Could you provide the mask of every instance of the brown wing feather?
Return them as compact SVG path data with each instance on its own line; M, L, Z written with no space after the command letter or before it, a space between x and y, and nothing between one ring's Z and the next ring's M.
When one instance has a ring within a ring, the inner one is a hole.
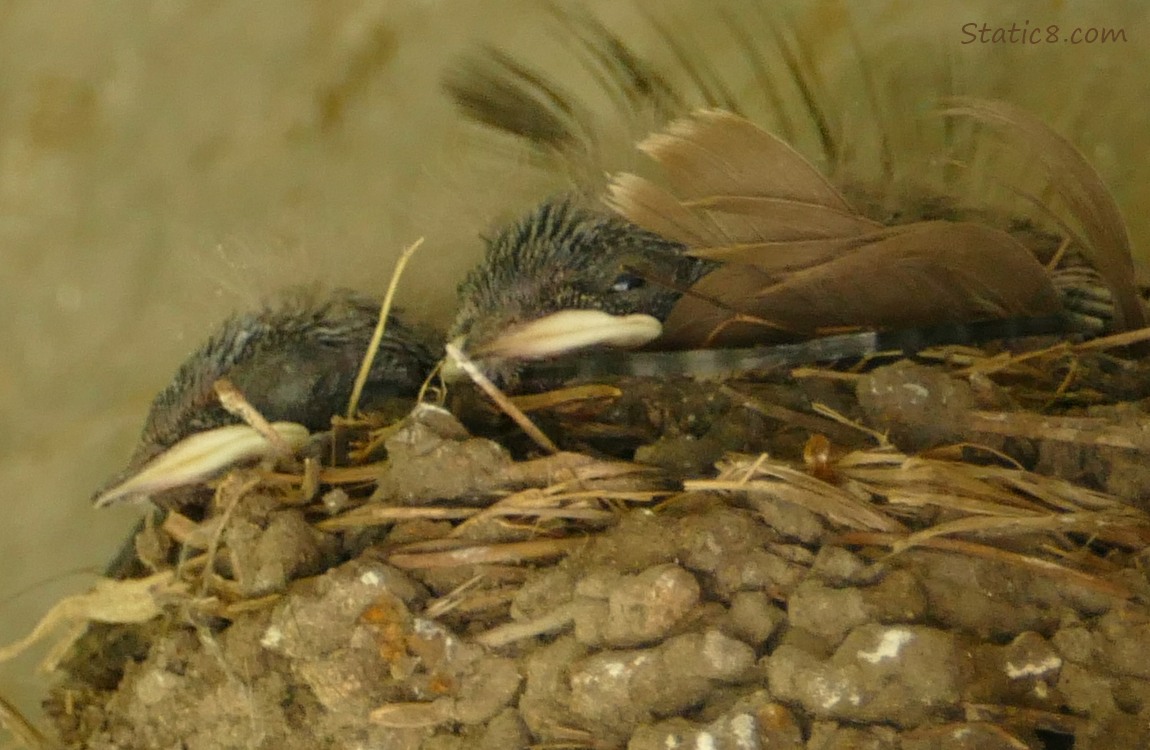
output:
M794 271L828 261L840 255L891 233L888 228L877 232L849 237L807 240L737 243L700 248L689 251L691 256L719 262L743 264L776 274Z
M858 215L833 207L786 198L758 196L713 196L691 200L682 200L646 179L628 173L613 176L605 201L608 206L632 222L661 235L682 242L693 250L738 244L793 242L808 240L851 238L880 229L881 225Z
M672 194L644 178L627 173L613 175L604 201L610 208L633 223L657 234L682 243L689 247L699 247L732 243L737 241L726 235L701 212L687 207Z
M857 214L816 169L784 143L738 116L707 110L680 121L640 144L665 170L669 191L629 174L616 179L610 198L612 205L631 220L684 242L694 256L725 262L686 291L669 315L660 344L667 347L737 346L780 341L851 327L893 328L1008 317L1048 315L1061 309L1061 300L1045 268L1025 246L1005 232L970 222L929 221L886 228Z
M663 131L650 136L637 146L664 167L672 191L685 200L721 195L775 197L827 206L846 212L852 211L849 204L818 170L786 143L741 117L718 110L702 110L671 124Z
M1047 315L1062 309L1060 299L1044 268L1027 248L1004 232L977 224L936 221L908 225L837 258L791 274L776 283L768 272L746 266L725 266L704 278L676 305L664 326L664 337L668 347L751 345L851 327L893 328L1004 317Z
M780 328L780 324L757 317L751 310L753 306L748 301L757 299L763 290L777 283L779 276L752 266L736 263L728 263L711 272L695 283L674 307L664 324L663 333L655 343L658 348L677 349L695 349L724 344L729 330L737 330L740 335L739 341L775 342L798 337L799 331Z
M1034 115L1012 104L969 98L957 98L944 114L969 117L997 127L1020 146L1024 146L1043 164L1050 176L1052 186L1082 227L1090 245L1085 249L1093 264L1110 289L1116 301L1116 326L1120 329L1132 329L1147 325L1146 313L1138 296L1128 232L1119 207L1100 176L1073 144Z
M761 242L850 237L880 229L881 225L856 214L834 207L787 198L760 196L712 196L684 202L687 207L704 210L715 222L730 227L725 233L747 240Z
M638 146L662 165L671 191L628 172L614 176L605 201L613 210L640 226L677 241L702 254L711 249L741 247L740 256L754 265L768 266L774 269L802 267L810 263L775 255L789 249L784 243L831 239L840 240L871 233L881 226L859 215L816 169L787 144L737 115L706 109L674 123L663 132L649 137ZM852 244L834 241L815 249L808 247L805 254L821 260ZM752 258L752 248L765 252L763 258Z

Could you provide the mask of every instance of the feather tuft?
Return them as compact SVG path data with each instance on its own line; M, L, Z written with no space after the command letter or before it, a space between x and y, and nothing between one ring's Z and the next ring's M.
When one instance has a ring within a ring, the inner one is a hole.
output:
M958 97L949 99L951 106L942 113L947 116L970 118L995 127L1018 147L1027 149L1045 168L1051 180L1051 186L1080 225L1088 241L1083 249L1115 298L1115 324L1118 330L1130 330L1147 326L1147 315L1138 293L1129 237L1125 221L1115 199L1098 173L1074 145L1033 114L1007 102Z

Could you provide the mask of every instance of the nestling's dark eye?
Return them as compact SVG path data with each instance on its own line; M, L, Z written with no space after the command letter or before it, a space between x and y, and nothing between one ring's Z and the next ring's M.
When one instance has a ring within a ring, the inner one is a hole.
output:
M612 285L612 291L617 292L625 292L641 288L646 285L646 281L643 277L631 272L623 272L617 276Z

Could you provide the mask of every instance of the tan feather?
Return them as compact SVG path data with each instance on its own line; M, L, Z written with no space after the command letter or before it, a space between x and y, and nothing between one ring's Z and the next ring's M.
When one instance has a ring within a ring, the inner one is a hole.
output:
M972 98L955 98L950 101L954 106L944 111L945 115L969 117L998 128L1020 148L1024 148L1042 163L1049 174L1052 186L1085 232L1089 244L1084 250L1112 293L1116 302L1116 325L1121 331L1147 326L1146 312L1138 295L1127 227L1117 203L1100 176L1073 144L1031 113L1006 102L981 100Z
M726 235L703 214L686 206L668 191L646 179L633 174L623 173L612 176L604 201L610 208L633 223L657 234L682 243L689 247L700 247L732 243L736 240Z
M671 348L750 345L781 341L851 328L899 328L1020 316L1046 316L1062 309L1061 299L1046 269L1026 246L1004 231L971 222L927 221L887 228L858 214L818 171L786 144L736 115L705 110L677 122L639 145L663 167L669 190L632 174L616 176L608 201L619 213L647 228L686 244L690 254L724 264L689 288L670 313L658 344ZM1102 237L1107 247L1118 244L1120 238Z
M726 265L700 280L678 303L665 323L662 343L672 348L751 345L854 327L895 328L1016 316L1050 315L1062 308L1060 298L1045 270L1029 250L1005 232L976 224L935 221L902 226L830 261L792 273L780 281L766 271L746 265Z
M691 256L713 261L748 265L766 271L777 273L793 271L830 260L834 257L867 241L865 235L857 237L776 242L744 243L711 247L690 251Z
M688 201L722 195L772 197L820 205L853 214L853 209L818 170L786 143L745 119L720 110L701 110L671 124L663 131L650 136L637 147L664 167L671 190L682 199Z
M802 248L780 244L832 239L846 239L874 232L882 226L859 215L809 162L784 142L742 118L722 111L704 110L674 123L663 132L649 137L638 146L663 166L671 191L629 172L613 176L605 201L613 210L640 226L687 245L693 253L705 258L708 251L740 247L739 258L750 256L752 247L765 251L763 258L747 261L776 269L801 267L828 257L854 243L833 242ZM795 258L767 255L773 250L784 251L796 250ZM803 250L813 261L799 261L798 252Z
M689 255L718 262L743 264L776 274L790 272L825 262L870 242L890 234L893 230L885 228L881 231L847 237L806 240L740 243L689 250Z
M728 340L743 342L764 343L789 340L802 336L799 329L786 327L785 322L765 319L755 314L753 301L758 300L764 291L777 283L779 276L753 266L729 262L703 277L676 303L664 325L662 335L653 346L663 349L693 349L727 345Z
M718 195L684 202L687 207L705 211L711 219L725 228L725 234L747 241L794 241L810 239L851 237L878 229L882 226L852 212L829 206L786 198L762 196L734 196Z
M856 214L825 205L777 197L724 195L682 200L646 179L628 173L613 176L606 199L607 205L630 221L658 234L683 243L694 252L711 248L754 243L781 243L811 240L851 238L880 229L881 225Z

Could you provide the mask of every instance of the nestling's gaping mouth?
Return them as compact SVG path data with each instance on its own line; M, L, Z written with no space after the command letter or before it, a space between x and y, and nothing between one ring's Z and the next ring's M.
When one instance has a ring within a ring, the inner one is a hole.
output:
M496 337L473 347L468 346L465 336L452 342L476 360L540 360L594 346L629 348L641 346L657 338L662 333L662 326L658 319L645 314L613 315L599 310L563 310L542 318L510 328ZM448 360L443 376L449 381L457 378L459 374Z

